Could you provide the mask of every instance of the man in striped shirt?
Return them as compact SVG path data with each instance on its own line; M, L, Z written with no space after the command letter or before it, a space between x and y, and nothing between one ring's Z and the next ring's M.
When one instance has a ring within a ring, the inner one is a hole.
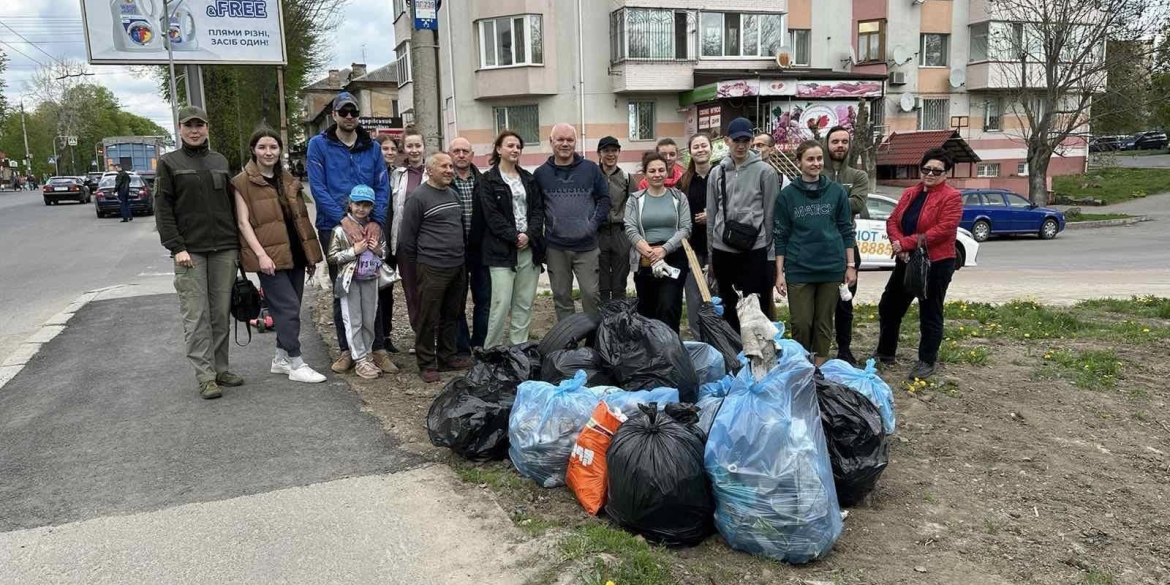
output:
M472 323L468 326L465 307L461 314L458 324L457 341L457 350L460 355L470 356L473 348L483 347L487 333L491 299L491 283L489 269L483 264L481 252L484 230L484 218L480 202L474 195L476 186L483 176L472 162L474 154L470 141L458 136L449 143L448 151L452 158L455 172L453 185L463 206L464 231L467 238L466 255L467 280L473 302Z

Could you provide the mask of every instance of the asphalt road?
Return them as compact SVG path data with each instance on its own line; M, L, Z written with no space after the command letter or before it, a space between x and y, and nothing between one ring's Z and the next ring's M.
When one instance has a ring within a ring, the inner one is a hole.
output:
M1116 155L1115 159L1117 166L1132 168L1170 168L1170 154L1142 156L1130 156L1123 153Z

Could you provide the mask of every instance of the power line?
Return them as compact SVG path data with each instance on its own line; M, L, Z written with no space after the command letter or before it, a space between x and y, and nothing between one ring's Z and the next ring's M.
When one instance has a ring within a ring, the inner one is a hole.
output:
M43 67L48 68L49 66L33 58L27 54L21 51L5 41L0 41L0 43L8 47L8 48L21 55L33 62Z
M27 42L39 51L49 57L55 62L63 65L63 63L55 57L39 47L37 44L33 43L24 37L17 31L4 22L0 20L0 26L3 26L12 32L18 37L26 41Z

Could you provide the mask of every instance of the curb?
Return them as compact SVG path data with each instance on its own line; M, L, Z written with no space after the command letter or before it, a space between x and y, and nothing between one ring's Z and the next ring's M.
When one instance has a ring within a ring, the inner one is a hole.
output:
M1066 222L1066 230L1081 229L1087 229L1133 225L1139 223L1147 221L1152 221L1152 218L1148 216L1137 216L1133 217L1117 219L1079 222Z

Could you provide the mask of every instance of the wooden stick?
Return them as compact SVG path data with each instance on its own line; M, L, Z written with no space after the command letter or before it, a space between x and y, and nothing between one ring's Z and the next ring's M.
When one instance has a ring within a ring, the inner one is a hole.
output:
M711 294L706 281L706 277L702 270L702 268L694 251L687 240L683 238L682 243L687 256L691 271L694 275L701 297L704 302L711 302Z

